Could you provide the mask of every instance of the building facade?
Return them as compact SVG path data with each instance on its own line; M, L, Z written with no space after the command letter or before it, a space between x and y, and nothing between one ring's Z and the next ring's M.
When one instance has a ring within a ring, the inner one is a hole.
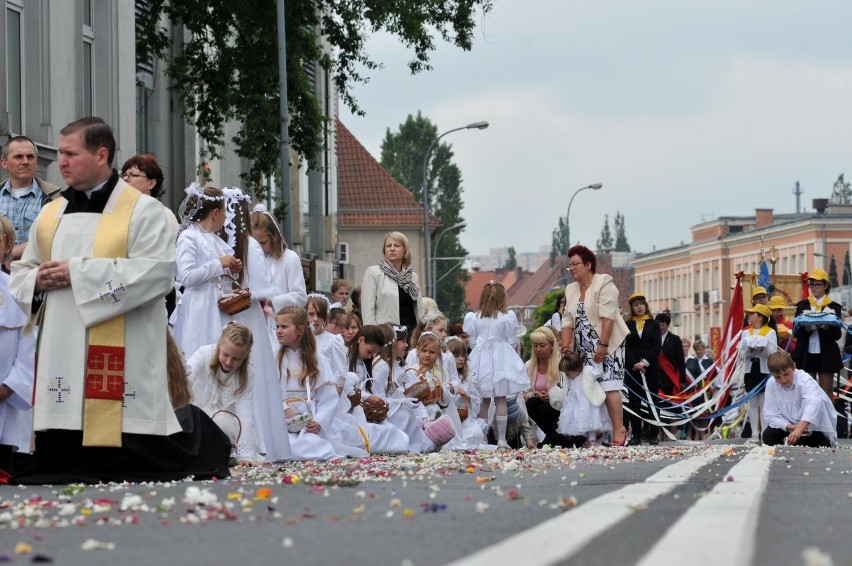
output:
M118 144L114 164L119 169L125 160L138 153L154 153L166 177L161 201L175 212L184 197L184 188L199 178L200 167L209 166L208 183L218 187L246 186L239 176L248 170L248 163L237 155L230 141L237 131L238 123L227 124L224 138L228 141L216 160L207 159L205 145L187 121L178 97L170 91L171 80L165 73L165 62L156 59L136 64L135 15L148 7L145 0L128 1L120 0L3 0L0 27L6 34L0 45L0 61L5 62L0 78L0 144L17 135L26 135L35 141L39 151L38 176L63 187L63 182L55 165L59 132L65 124L84 116L101 116L113 129ZM326 150L319 163L308 164L292 151L290 169L292 237L291 248L307 256L336 264L337 224L337 172L333 126L326 135ZM324 114L333 118L337 108L337 93L327 71L315 63L305 63ZM172 53L180 51L187 30L161 21L170 36ZM266 187L274 196L279 190L276 179L270 179ZM276 203L270 198L267 203L271 210Z
M635 288L646 295L653 313L670 310L673 318L672 331L682 336L692 338L697 336L709 341L712 328L722 328L727 318L736 272L745 272L748 283L758 273L762 259L775 258L775 273L793 275L819 268L829 271L832 256L838 269L842 271L845 256L852 248L852 208L848 205L830 205L814 213L776 215L772 209L757 209L754 216L722 217L692 227L692 241L688 244L636 257L632 262L635 272Z

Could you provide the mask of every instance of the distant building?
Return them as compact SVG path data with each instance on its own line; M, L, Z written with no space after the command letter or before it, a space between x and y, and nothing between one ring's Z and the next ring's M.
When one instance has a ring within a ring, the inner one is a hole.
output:
M423 208L410 191L394 179L340 121L336 120L339 195L338 224L339 248L346 250L347 277L352 279L355 285L359 285L367 268L378 263L382 256L382 249L385 233L398 230L406 235L411 246L414 259L413 268L421 278L421 288L424 274ZM441 223L430 214L430 230L434 231Z
M469 279L465 284L465 292L467 309L471 311L476 311L479 306L479 301L483 288L492 280L501 284L508 293L517 282L522 275L522 270L519 268L512 270L499 269L494 271L483 271L478 269L470 271L468 274Z
M829 271L830 261L834 256L841 283L844 257L852 248L852 205L829 205L824 199L815 199L816 212L795 214L774 214L773 209L756 209L754 216L723 216L692 227L692 241L687 244L635 257L632 263L635 270L636 288L646 294L651 310L655 313L668 309L673 315L673 331L682 336L690 337L700 335L709 340L711 328L721 329L727 319L735 273L743 270L748 276L759 271L761 247L768 259L771 250L777 259L775 271L779 274L798 274L820 268Z
M501 248L490 248L488 255L474 255L468 256L469 265L477 264L482 271L492 271L505 268L508 257L508 248L503 247ZM543 246L536 252L516 252L517 267L529 272L534 272L543 264L548 260L551 246Z
M535 273L523 273L520 279L507 293L508 302L511 307L516 307L523 315L523 324L530 329L535 325L535 309L539 307L548 293L563 290L573 279L567 269L568 257L552 255ZM633 269L630 263L631 254L626 252L601 253L597 257L597 272L612 275L619 292L622 308L627 309L627 299L634 290Z

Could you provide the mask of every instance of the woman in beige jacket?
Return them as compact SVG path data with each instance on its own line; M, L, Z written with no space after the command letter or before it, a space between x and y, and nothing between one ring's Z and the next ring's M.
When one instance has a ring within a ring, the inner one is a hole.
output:
M598 378L606 395L605 401L613 432L612 446L623 446L627 445L627 432L623 424L623 413L621 392L623 380L625 353L624 343L628 330L619 310L619 292L611 276L596 273L596 257L589 248L577 245L568 250L569 270L576 281L567 286L565 291L566 303L562 321L561 338L561 352L576 351L584 357L586 365L591 365L603 374Z
M391 232L385 236L383 246L383 257L378 264L368 268L364 274L361 286L361 309L364 325L382 324L387 322L405 326L410 334L423 314L423 309L418 276L411 268L412 258L409 242L406 236L399 232Z

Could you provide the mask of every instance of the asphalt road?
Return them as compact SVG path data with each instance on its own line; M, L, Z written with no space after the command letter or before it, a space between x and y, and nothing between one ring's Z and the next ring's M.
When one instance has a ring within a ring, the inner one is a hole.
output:
M57 564L176 564L180 565L255 564L362 564L419 566L429 564L655 564L763 564L852 565L852 441L842 441L838 450L781 448L774 450L733 440L721 444L688 446L672 444L611 449L404 456L238 471L227 481L88 486L0 487L0 560L22 565L45 559Z

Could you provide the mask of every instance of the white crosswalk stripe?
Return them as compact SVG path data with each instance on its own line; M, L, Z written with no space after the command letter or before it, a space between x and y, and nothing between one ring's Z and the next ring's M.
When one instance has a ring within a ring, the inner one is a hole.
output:
M593 499L572 510L492 546L452 563L451 566L472 565L492 566L496 564L529 563L529 548L535 548L535 559L537 564L553 564L567 559L589 542L632 514L637 507L644 505L682 485L701 468L714 461L726 451L726 446L710 445L704 452L666 467L649 477L643 482L631 484ZM742 473L743 478L759 471L749 472L749 468L743 468Z
M731 468L724 480L716 485L710 493L700 499L676 522L644 557L638 562L638 566L659 566L667 563L672 556L690 556L690 564L694 566L709 565L747 565L751 563L758 520L761 497L766 487L772 457L766 447L755 447L738 463ZM722 533L726 534L724 544L707 544L707 533ZM693 552L699 547L702 552Z

